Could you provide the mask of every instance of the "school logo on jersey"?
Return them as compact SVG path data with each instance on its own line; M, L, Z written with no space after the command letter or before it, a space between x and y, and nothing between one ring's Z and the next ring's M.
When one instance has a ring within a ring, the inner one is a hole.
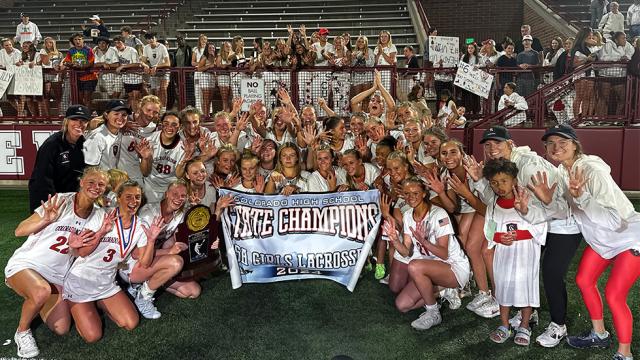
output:
M438 224L442 227L443 226L449 225L450 223L450 221L448 217L447 218L443 218L438 220Z
M507 231L514 231L518 230L517 224L513 223L510 223L506 224L506 227Z
M69 151L65 151L61 153L60 152L61 163L64 164L69 163Z
M114 156L118 154L119 147L118 145L114 145L112 149L113 150L113 154Z

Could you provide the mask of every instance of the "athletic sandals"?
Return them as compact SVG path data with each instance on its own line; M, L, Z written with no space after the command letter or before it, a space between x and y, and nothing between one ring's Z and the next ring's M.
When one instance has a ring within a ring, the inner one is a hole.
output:
M23 358L31 358L35 357L39 355L39 350L35 340L30 329L22 332L16 332L14 337L17 347L17 353L18 357Z
M386 269L384 264L376 264L374 277L375 277L376 280L380 280L384 278Z
M567 336L567 342L569 346L580 349L595 348L609 348L611 344L611 338L610 334L606 331L606 337L602 338L597 335L594 330L590 330L578 336Z
M490 333L490 338L493 342L501 344L505 342L511 337L512 333L512 331L508 328L504 326L499 326L498 328Z
M555 347L560 343L563 338L567 336L567 330L565 325L559 325L553 322L551 322L544 332L536 338L536 343L543 347L548 348Z
M514 338L514 342L516 345L525 346L529 346L530 344L531 330L523 327L518 327L516 330L516 334Z

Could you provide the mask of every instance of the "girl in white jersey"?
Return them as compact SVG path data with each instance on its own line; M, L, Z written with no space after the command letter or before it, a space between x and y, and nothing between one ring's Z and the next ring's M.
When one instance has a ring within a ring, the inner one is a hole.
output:
M290 195L294 193L307 192L308 188L307 181L309 173L301 169L300 160L300 153L299 149L295 143L290 142L281 145L277 153L278 162L275 171L272 172L265 187L265 194L273 194Z
M164 225L162 217L156 216L150 226L136 215L142 201L142 190L140 185L133 181L127 181L117 189L117 207L107 216L102 233L96 235L96 241L89 243L71 244L78 256L65 277L64 282L63 298L67 301L79 334L88 343L97 342L102 336L102 322L97 308L102 309L120 327L131 331L137 326L139 319L137 311L127 296L116 282L116 275L119 268L126 266L127 260L137 248L139 252L138 257L140 266L148 266L153 258L155 239Z
M107 173L95 167L90 167L85 170L80 182L80 190L76 193L62 193L51 197L28 218L20 223L14 232L16 236L29 236L25 243L10 258L5 269L6 284L25 300L23 304L19 323L15 336L15 340L18 347L18 356L28 358L37 356L39 351L30 329L31 322L39 313L43 320L51 330L60 335L68 333L71 322L68 306L61 298L64 276L71 265L72 259L69 249L70 237L77 237L81 230L82 240L91 240L94 232L100 229L104 213L95 204L105 191L108 183Z
M207 172L204 164L201 160L193 159L188 161L185 167L185 179L188 185L188 199L187 208L199 204L207 206L213 212L215 208L215 204L217 196L215 187L211 183L207 181Z
M257 156L249 152L245 152L237 163L240 170L241 181L232 189L249 193L263 193L266 184L264 176L258 173L258 165L260 161Z
M398 309L404 312L424 306L427 311L410 325L417 330L425 330L440 323L442 319L436 301L437 286L448 288L463 288L469 280L470 270L468 260L458 244L450 219L446 211L439 207L432 205L428 199L429 191L426 185L418 177L412 177L404 181L403 186L404 198L411 209L403 214L403 237L400 238L394 220L388 221L385 225L386 231L396 251L396 261L406 263L402 270L407 276L406 283L398 295L395 302Z

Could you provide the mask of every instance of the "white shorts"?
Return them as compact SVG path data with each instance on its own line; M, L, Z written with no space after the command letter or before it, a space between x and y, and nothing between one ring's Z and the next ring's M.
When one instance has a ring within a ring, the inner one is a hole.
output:
M202 89L206 88L210 88L214 87L216 82L215 80L215 76L213 73L203 72L196 72L194 75L194 84Z
M64 279L64 275L48 267L41 264L23 259L10 259L5 269L5 278L7 279L11 277L21 271L26 269L30 269L36 272L46 280L50 283L56 285L63 286Z
M218 87L230 87L231 83L231 79L230 76L225 73L226 74L219 74L217 75Z
M101 284L98 282L78 277L71 273L68 274L64 281L62 298L73 302L80 303L90 302L108 298L122 290L115 280Z
M160 89L161 84L164 80L165 81L167 85L170 79L170 72L166 72L166 73L154 75L155 76L150 76L149 83L150 84L150 88L154 90Z

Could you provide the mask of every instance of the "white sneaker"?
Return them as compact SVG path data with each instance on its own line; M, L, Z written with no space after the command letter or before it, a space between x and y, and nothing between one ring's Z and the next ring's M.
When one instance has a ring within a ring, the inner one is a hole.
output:
M432 310L428 310L421 314L418 319L414 320L411 324L412 327L417 330L426 330L436 325L440 324L442 320L440 312L436 309Z
M21 332L16 332L14 338L17 345L17 353L18 357L23 358L31 358L35 357L39 355L39 350L36 343L35 339L32 334L31 329Z
M466 282L468 283L459 291L459 296L461 299L467 297L472 296L470 282Z
M456 310L460 308L462 303L462 302L458 293L458 290L453 288L447 288L440 291L440 297L444 300L446 300L449 304L449 308L452 310Z
M480 291L469 304L467 304L466 308L471 311L474 311L479 307L485 302L489 300L491 296L487 293Z
M489 299L486 301L473 311L473 312L482 317L487 318L492 318L498 316L500 313L499 305L496 300L493 296L489 295Z
M379 279L379 283L388 285L389 283L389 279L390 275L386 275L385 277L380 280Z
M148 319L157 319L161 317L161 314L153 304L153 298L146 299L139 292L134 301L135 305L143 316Z
M521 310L519 310L516 314L516 315L509 319L509 323L512 329L516 329L520 327L520 324L522 320ZM537 311L538 310L534 310L531 315L529 321L530 325L533 324L538 323L539 317Z
M127 288L127 292L131 295L133 299L136 299L140 288L141 284L129 284L129 286Z
M549 348L554 347L560 343L563 338L567 336L567 332L566 325L559 325L553 322L551 322L543 334L539 335L536 339L536 343L544 347Z

